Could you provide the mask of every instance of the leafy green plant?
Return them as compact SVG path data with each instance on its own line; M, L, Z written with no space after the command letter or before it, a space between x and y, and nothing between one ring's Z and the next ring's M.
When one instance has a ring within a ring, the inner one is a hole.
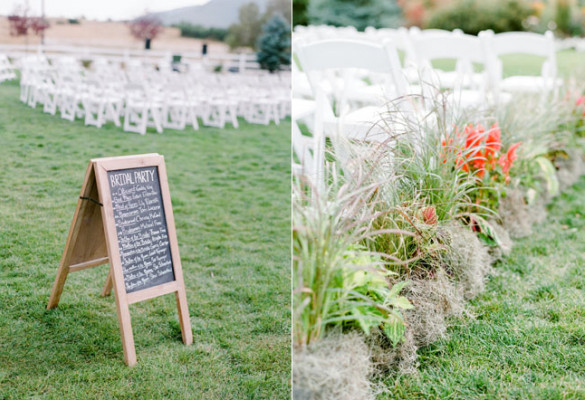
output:
M435 103L430 113L422 120L411 119L400 110L402 100L388 105L389 111L385 117L385 126L397 126L402 123L405 132L394 136L389 132L390 145L386 146L373 145L372 154L364 158L380 160L376 162L373 180L380 182L380 190L377 205L379 213L373 224L378 233L366 241L368 248L391 257L388 267L401 275L425 276L441 267L442 259L441 254L447 250L441 234L441 227L453 220L459 220L479 210L471 200L478 189L477 185L458 169L453 167L456 163L456 154L445 153L443 143L446 133L452 129L452 123L446 114L446 108L439 99L427 99ZM405 231L409 234L396 235L390 234L395 230Z
M477 35L480 31L490 29L497 33L501 32L516 31L524 31L523 21L532 14L528 2L521 0L457 0L444 7L437 9L429 18L426 28L444 29L447 30L460 29L469 34Z
M328 327L339 326L356 326L368 335L373 327L380 327L395 345L401 340L404 332L404 323L400 311L411 307L409 302L399 294L406 283L396 283L390 288L391 273L385 269L380 255L373 254L355 245L376 234L371 225L377 213L374 207L368 202L378 190L378 186L361 179L340 184L341 179L335 174L331 183L325 188L318 191L305 182L297 181L293 193L293 333L296 345L302 346L313 343L320 339ZM396 230L392 234L401 235L402 231Z
M400 292L409 283L405 281L398 282L390 287L387 279L398 274L381 268L372 269L373 266L381 264L379 257L374 256L363 246L356 245L351 247L345 256L351 267L344 270L342 282L337 282L340 287L339 293L341 298L345 298L345 306L336 311L341 322L345 324L357 324L367 336L373 328L380 327L393 344L397 345L402 339L404 332L404 322L399 310L411 310L412 306L404 296L400 296Z

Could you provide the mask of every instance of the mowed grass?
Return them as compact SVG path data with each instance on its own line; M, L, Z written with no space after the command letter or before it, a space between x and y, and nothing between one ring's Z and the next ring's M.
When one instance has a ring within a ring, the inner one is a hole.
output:
M285 399L290 397L290 122L265 127L243 123L240 129L167 130L161 135L150 132L144 137L110 126L100 129L85 126L79 121L72 123L25 106L19 100L17 83L0 84L0 273L0 399ZM183 346L173 294L130 306L138 363L133 369L124 365L114 297L99 297L109 266L102 266L70 274L57 310L45 310L89 159L97 157L157 152L165 156L194 338L193 346Z
M485 292L471 304L470 309L476 317L455 321L448 338L419 351L421 365L417 376L388 377L386 384L392 394L380 395L380 399L539 399L545 400L568 399L585 399L585 177L548 207L550 214L546 222L536 227L532 236L517 241L510 256L495 266L496 276L492 277Z
M501 58L504 70L503 73L504 77L523 75L531 75L536 76L541 75L542 64L545 60L544 57L522 54L511 54L506 55ZM585 70L585 53L572 50L564 50L557 52L557 60L558 76L566 78L575 76L582 77ZM455 68L455 61L451 60L437 60L432 63L434 67L447 71L453 71ZM478 66L476 66L478 70L482 69Z

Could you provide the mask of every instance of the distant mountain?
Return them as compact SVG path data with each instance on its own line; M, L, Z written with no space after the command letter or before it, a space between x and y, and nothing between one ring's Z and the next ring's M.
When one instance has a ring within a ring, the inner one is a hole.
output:
M254 2L259 6L261 14L265 10L268 0L212 0L207 3L202 5L185 7L163 12L154 13L150 14L159 18L164 25L171 25L186 22L195 25L199 25L207 27L226 28L239 21L239 10L242 5L250 2Z

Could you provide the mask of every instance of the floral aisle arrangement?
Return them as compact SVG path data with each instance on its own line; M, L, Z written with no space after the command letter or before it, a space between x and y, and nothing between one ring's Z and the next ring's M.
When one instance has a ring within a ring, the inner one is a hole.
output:
M340 170L324 192L305 187L297 190L293 198L294 251L293 300L294 358L293 388L307 398L329 398L344 399L367 398L375 392L375 378L380 371L414 372L417 367L417 350L446 336L449 319L466 313L466 301L482 292L495 260L504 256L511 246L510 238L525 235L536 220L532 214L544 215L544 202L557 194L564 174L574 180L585 170L567 166L566 159L583 166L584 152L580 150L581 132L579 128L585 119L585 102L582 98L548 104L546 113L532 101L519 102L503 111L466 115L448 124L444 107L437 107L430 119L435 123L410 126L406 133L387 146L360 144L351 163L337 166Z
M510 144L505 150L501 138L501 129L495 121L488 130L480 123L469 123L462 129L456 126L441 142L441 158L443 163L467 175L469 180L474 184L477 190L471 191L471 206L469 215L466 221L474 232L488 245L498 245L498 237L484 217L493 216L499 207L501 197L505 196L512 181L514 164L518 157L517 151L523 142L517 142Z

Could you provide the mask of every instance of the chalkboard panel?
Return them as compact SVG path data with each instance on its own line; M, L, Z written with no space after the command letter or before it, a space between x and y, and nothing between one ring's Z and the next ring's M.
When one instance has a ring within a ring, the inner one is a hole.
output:
M145 167L108 171L108 179L111 195L112 204L126 292L129 293L155 286L175 280L169 238L161 192L158 170L157 166Z

